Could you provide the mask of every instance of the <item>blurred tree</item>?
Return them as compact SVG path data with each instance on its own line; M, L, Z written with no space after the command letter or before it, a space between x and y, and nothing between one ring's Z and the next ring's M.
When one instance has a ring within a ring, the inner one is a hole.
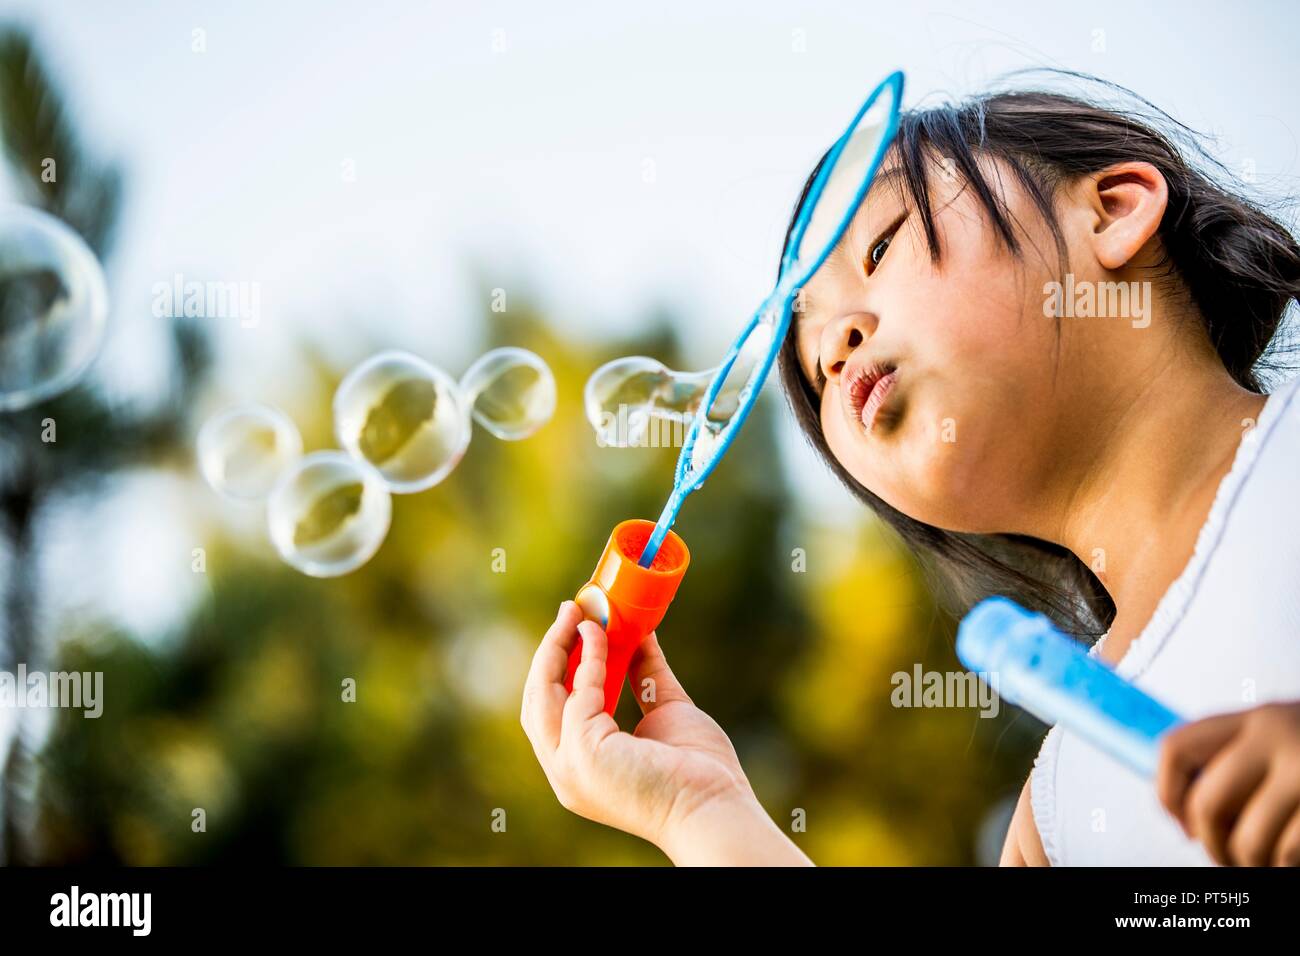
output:
M41 647L34 629L39 597L37 524L42 508L54 497L125 466L174 454L181 446L187 414L209 357L198 328L182 322L173 325L176 368L172 393L147 411L110 404L88 377L69 391L28 409L0 414L0 506L9 555L3 593L4 624L0 669L13 670L20 662L38 670L50 649ZM28 35L21 28L0 27L0 136L17 201L46 210L76 230L103 262L111 250L123 194L121 173L115 166L92 155L75 131L69 108ZM9 753L0 770L3 835L0 852L10 862L24 859L17 820L31 783L20 710L7 748L0 741L0 754ZM41 422L48 417L58 423L58 443L41 442ZM41 174L45 160L54 159L56 175L47 181ZM9 291L0 284L0 300Z

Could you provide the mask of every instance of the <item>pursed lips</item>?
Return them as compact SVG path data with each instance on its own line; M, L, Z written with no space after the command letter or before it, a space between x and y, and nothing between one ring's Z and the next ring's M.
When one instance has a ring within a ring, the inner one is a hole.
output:
M896 379L897 366L887 360L848 366L842 379L842 393L845 397L851 418L870 431L874 418Z

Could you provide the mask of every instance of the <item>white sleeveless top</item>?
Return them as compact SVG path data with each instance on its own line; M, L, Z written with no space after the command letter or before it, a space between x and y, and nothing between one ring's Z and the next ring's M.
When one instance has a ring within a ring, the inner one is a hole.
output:
M1300 399L1297 394L1300 378L1294 378L1270 394L1254 428L1244 433L1229 471L1222 480L1188 564L1161 599L1153 615L1116 666L1117 672L1188 720L1279 701L1300 699ZM1030 776L1033 817L1047 858L1052 865L1214 865L1201 843L1187 838L1157 798L1154 785L1056 724L1046 735ZM1104 644L1104 637L1089 651L1094 657Z

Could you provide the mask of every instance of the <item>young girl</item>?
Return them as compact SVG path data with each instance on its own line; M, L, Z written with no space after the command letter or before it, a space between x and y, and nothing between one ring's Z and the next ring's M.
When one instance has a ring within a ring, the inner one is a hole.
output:
M1295 378L1266 390L1261 378L1287 305L1300 293L1300 248L1282 225L1194 168L1168 138L1132 116L1051 92L990 94L958 105L906 112L876 181L836 250L807 285L781 356L781 376L801 426L841 479L912 547L961 609L989 594L1005 593L1093 643L1091 652L1190 720L1164 740L1157 779L1143 780L1058 726L1048 733L1013 817L1001 859L1004 864L1300 864L1300 399ZM634 734L623 733L603 711L604 633L566 600L535 654L520 719L560 803L576 813L649 839L678 864L800 864L811 862L763 811L722 729L687 697L651 634L628 674L635 689L652 677L657 690ZM563 689L567 655L580 634L584 649L571 696Z

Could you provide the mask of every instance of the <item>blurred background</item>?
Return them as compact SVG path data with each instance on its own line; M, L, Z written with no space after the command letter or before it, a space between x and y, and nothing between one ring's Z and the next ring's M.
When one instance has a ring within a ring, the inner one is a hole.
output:
M1230 13L1219 4L1100 4L1053 14L1034 4L827 4L799 12L773 2L570 8L562 14L535 5L170 3L8 2L0 6L0 198L46 209L80 232L105 264L111 299L109 339L94 369L72 391L21 412L0 413L0 667L104 672L104 712L0 710L2 850L6 863L665 864L656 848L563 811L551 792L517 721L522 684L533 651L558 604L586 580L615 522L658 515L677 450L599 448L581 409L582 383L602 361L646 353L675 368L708 368L771 285L788 214L809 169L875 83L895 67L908 71L906 105L978 91L1008 70L1040 65L1082 70L1127 85L1213 140L1217 157L1262 189L1293 189L1296 167L1295 8L1277 2ZM729 732L763 805L787 832L799 810L808 823L792 837L820 864L992 864L1044 727L1016 713L983 720L975 708L893 708L893 673L957 669L952 629L897 542L852 501L804 447L772 382L732 454L678 520L693 566L659 633L670 662L695 701ZM556 417L530 440L504 444L477 427L465 460L435 489L394 499L393 527L377 557L345 578L311 580L279 562L259 508L222 501L198 477L193 440L207 415L242 400L276 404L299 425L308 450L333 447L330 395L348 368L380 348L408 348L456 376L496 345L520 345L544 356L559 382ZM258 283L259 320L157 317L152 289L180 274L187 280ZM630 730L636 707L626 692L617 718ZM58 181L41 180L44 158L59 157ZM57 443L39 441L43 419L58 421ZM191 830L193 809L206 811L206 832ZM355 704L340 699L347 678L357 681Z

